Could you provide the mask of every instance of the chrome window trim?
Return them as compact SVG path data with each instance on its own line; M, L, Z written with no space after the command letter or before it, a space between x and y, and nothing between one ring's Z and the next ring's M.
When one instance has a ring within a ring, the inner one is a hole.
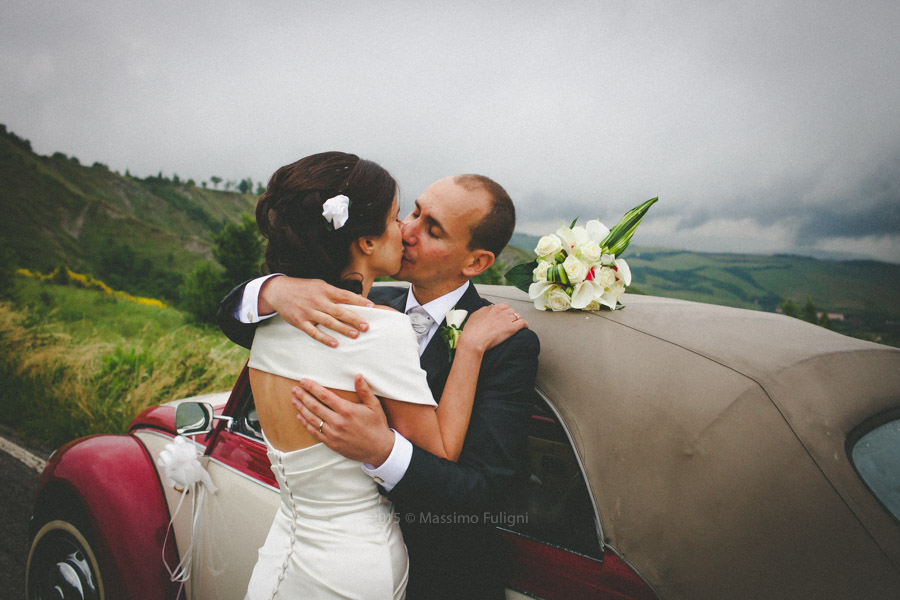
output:
M556 418L557 422L562 428L568 440L571 449L574 455L583 479L586 484L585 486L591 503L595 519L595 527L598 538L601 553L605 552L606 548L605 538L603 532L602 524L597 506L591 485L587 485L588 480L583 464L574 444L574 440L565 422L562 418L556 406L540 389L535 388L535 391L551 410Z

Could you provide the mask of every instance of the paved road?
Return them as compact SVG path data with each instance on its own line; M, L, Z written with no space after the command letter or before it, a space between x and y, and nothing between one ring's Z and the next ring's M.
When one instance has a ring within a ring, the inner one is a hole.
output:
M26 465L16 458L0 449L0 479L3 483L0 487L0 506L2 510L0 521L0 598L18 599L24 598L25 564L29 545L28 520L34 495L40 474L32 467ZM10 430L0 427L0 436L14 442L21 443ZM28 448L31 452L41 458L46 459L50 452Z

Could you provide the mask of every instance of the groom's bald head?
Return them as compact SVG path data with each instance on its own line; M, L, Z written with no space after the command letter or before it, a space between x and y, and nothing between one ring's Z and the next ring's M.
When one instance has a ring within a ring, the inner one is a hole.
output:
M424 303L455 289L468 280L489 268L510 237L514 226L514 209L507 193L495 181L480 175L460 175L442 179L429 186L416 201L413 212L404 219L403 230L404 253L401 270L395 277L411 282L417 298Z
M515 227L515 209L511 199L505 189L499 184L486 176L474 174L463 174L453 177L453 181L458 185L471 192L482 191L489 197L489 208L480 220L471 227L471 238L468 244L469 250L483 249L493 253L495 258L509 242Z

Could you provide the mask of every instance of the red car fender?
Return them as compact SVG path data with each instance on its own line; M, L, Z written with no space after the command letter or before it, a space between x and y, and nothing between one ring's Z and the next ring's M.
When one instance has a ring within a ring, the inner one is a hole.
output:
M60 496L74 495L80 503L89 525L108 598L154 599L176 598L179 586L171 582L163 561L163 545L169 521L169 512L153 460L139 440L129 435L100 435L74 441L64 446L53 455L43 473L38 488L35 514L39 517L45 511L53 512L56 505L62 510L73 508L60 505ZM173 534L166 546L165 561L173 567L178 563Z

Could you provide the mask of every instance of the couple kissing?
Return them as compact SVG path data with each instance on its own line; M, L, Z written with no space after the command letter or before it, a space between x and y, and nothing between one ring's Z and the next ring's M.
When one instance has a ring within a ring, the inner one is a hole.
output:
M463 175L437 180L416 200L413 212L400 220L397 182L383 167L351 154L329 152L310 156L276 170L257 205L256 220L267 241L264 267L268 275L236 287L221 303L218 322L229 339L252 349L249 361L251 385L272 468L280 488L281 502L249 583L247 598L345 598L378 599L503 598L502 549L487 514L513 511L529 476L527 427L534 401L539 342L522 318L506 305L493 305L481 298L469 280L488 269L512 236L516 211L504 188L481 175ZM406 286L372 286L376 278L387 276L411 283ZM450 331L464 310L465 323Z

